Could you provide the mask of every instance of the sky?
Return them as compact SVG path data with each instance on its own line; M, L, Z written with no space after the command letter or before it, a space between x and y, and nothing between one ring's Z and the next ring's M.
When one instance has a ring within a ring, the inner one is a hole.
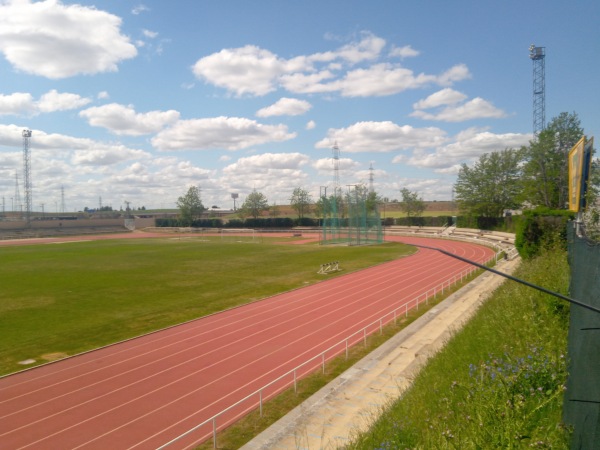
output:
M238 194L237 206L254 190L263 193L270 204L287 205L295 187L307 190L315 200L334 185L335 166L344 191L358 184L371 185L380 196L398 200L403 187L417 193L426 201L450 200L460 164L472 164L484 153L528 145L533 136L533 63L529 56L530 44L545 48L546 122L564 112L577 113L587 136L600 139L600 3L596 0L430 0L300 0L128 0L62 1L0 0L0 206L5 211L16 209L17 185L22 204L24 200L23 130L31 130L29 145L32 212L69 212L102 206L142 208L172 208L191 186L198 186L205 207L233 208L232 194ZM340 156L333 157L336 143Z

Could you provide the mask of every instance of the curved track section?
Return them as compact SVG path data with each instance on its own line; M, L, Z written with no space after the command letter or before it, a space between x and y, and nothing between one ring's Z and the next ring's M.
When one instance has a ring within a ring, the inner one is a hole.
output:
M141 449L156 448L168 442L352 334L411 301L465 271L467 264L432 250L422 249L412 256L286 293L122 343L0 379L0 441L5 449L60 448L65 449ZM492 249L469 243L410 237L393 237L389 240L439 247L481 263L494 256ZM173 444L170 448L186 448L211 436L211 423ZM256 406L256 401L251 405L242 404L218 420L222 428ZM264 393L264 398L274 395L293 380L283 379ZM301 376L319 366L320 360L304 366ZM344 351L341 345L325 357L330 358Z

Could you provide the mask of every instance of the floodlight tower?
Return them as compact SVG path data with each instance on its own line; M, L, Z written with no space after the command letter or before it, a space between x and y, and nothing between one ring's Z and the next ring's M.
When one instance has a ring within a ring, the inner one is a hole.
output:
M32 134L31 130L26 129L22 131L23 143L23 162L24 180L25 202L25 219L28 226L29 226L31 221L32 201L32 191L30 167L30 161L29 142Z
M371 162L369 170L369 192L372 193L374 192L374 172L373 165Z
M529 48L530 53L529 55L533 63L533 129L534 137L537 137L541 131L545 130L545 47L536 47L533 43Z

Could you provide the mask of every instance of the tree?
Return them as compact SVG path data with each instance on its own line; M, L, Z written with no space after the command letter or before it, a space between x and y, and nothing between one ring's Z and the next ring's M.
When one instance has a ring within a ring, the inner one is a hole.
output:
M273 203L270 208L269 211L270 216L275 218L280 216L281 214L280 206L275 203Z
M383 201L379 195L374 191L369 191L366 197L366 209L368 214L373 213L378 211L378 207Z
M241 213L245 216L250 216L256 219L260 216L262 211L269 211L269 205L266 197L261 193L255 190L247 196L241 208Z
M525 164L523 170L523 195L522 199L536 206L545 206L552 209L566 209L568 201L568 152L585 133L580 125L580 121L576 113L571 114L564 112L553 118L543 131L539 133L537 140L530 142L529 147L524 147L525 157Z
M300 187L296 187L293 191L292 195L290 199L290 203L292 207L296 212L299 219L305 218L303 217L310 212L310 207L313 201L312 197L308 191Z
M347 204L342 196L338 190L338 196L331 195L328 197L322 196L315 204L315 210L314 212L317 217L322 218L328 219L333 217L334 213L338 219L345 217L347 212Z
M474 215L489 217L502 217L506 209L512 209L520 206L519 199L521 191L521 164L524 153L520 150L506 149L502 151L483 154L472 167L462 164L454 188L460 209Z
M192 226L194 220L198 219L202 213L206 210L200 198L200 190L195 186L191 186L185 195L177 199L177 206L180 211L180 221L183 226Z
M410 217L420 217L426 207L425 203L415 190L415 192L403 187L400 191L402 198L400 207L406 214L410 222Z
M317 217L322 218L328 218L331 214L331 203L330 198L325 196L321 196L317 201L314 208L314 213Z

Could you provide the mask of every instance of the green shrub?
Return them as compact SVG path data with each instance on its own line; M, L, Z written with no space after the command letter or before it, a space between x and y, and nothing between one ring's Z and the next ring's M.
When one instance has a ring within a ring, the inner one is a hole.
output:
M526 258L531 258L540 254L543 250L556 247L566 249L566 224L575 217L573 212L562 210L551 210L547 208L535 208L537 209L525 211L517 224L515 244L521 257Z
M395 219L395 225L402 226L434 227L441 227L452 224L452 216L433 216L431 217L400 217Z

